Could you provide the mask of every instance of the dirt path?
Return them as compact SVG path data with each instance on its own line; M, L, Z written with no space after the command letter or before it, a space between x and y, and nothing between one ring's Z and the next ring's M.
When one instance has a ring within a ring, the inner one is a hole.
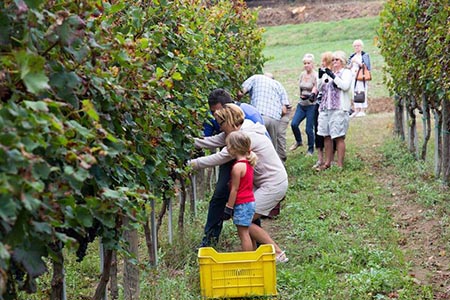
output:
M369 16L374 16L378 15L382 8L384 1L328 1L324 0L320 1L255 1L247 1L249 7L259 9L258 24L262 26L271 26L287 24L293 24L324 21L324 22L341 20L342 19L357 18Z
M375 99L369 107L370 116L363 118L353 119L351 128L370 128L371 132L370 136L363 131L351 132L348 143L361 144L361 159L370 165L380 184L391 191L390 210L401 237L400 246L404 252L407 260L411 262L410 274L418 284L429 285L433 286L435 300L450 299L450 258L445 249L449 242L444 240L444 228L432 209L423 207L415 202L414 195L407 192L401 181L392 174L392 170L381 165L382 157L376 150L382 144L384 140L392 135L393 123L393 99ZM378 15L382 9L384 1L352 1L324 0L316 1L252 0L247 2L249 6L259 10L258 24L262 26L269 26L315 22L324 22ZM366 123L362 127L362 122Z
M361 145L361 159L370 165L377 181L383 186L390 190L391 198L387 200L391 202L390 210L396 226L401 235L400 246L411 265L409 272L417 284L433 286L434 294L434 299L439 300L450 299L450 259L445 249L448 242L443 239L445 230L438 218L433 217L437 215L433 208L426 208L418 204L414 200L415 195L407 192L402 181L394 175L390 167L386 167L380 164L382 157L376 150L392 133L393 123L393 113L372 114L365 118L351 119L353 129L349 138L349 143L356 142ZM354 128L371 128L372 134L368 135Z

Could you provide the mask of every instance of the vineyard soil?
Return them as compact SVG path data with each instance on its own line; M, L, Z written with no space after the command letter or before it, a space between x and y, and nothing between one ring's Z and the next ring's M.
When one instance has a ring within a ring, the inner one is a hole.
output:
M380 166L380 157L375 153L367 156L367 163L371 165L378 175L378 180L385 186L390 186L392 194L391 212L396 225L402 237L400 245L411 262L410 276L414 277L416 282L420 284L432 284L435 292L434 298L439 300L450 299L450 261L449 256L446 252L446 243L443 239L445 229L440 226L439 220L424 214L427 209L414 202L414 196L404 191L400 182L389 171ZM383 1L324 1L247 1L250 7L259 9L259 18L258 23L262 26L273 26L287 24L296 24L310 22L324 22L350 18L355 18L378 15L383 6ZM392 98L372 99L368 109L371 114L375 113L392 112L394 107ZM370 146L364 151L370 151Z
M258 22L261 26L271 26L289 24L295 24L311 22L322 22L335 21L343 19L356 18L378 15L383 6L384 1L281 1L257 1L248 1L248 6L252 8L259 9Z

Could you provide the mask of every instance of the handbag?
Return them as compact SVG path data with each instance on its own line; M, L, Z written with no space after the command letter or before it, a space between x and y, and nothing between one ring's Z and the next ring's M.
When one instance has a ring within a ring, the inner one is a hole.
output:
M365 85L365 81L363 78L363 83L364 91L355 91L353 97L354 104L355 103L364 103L366 101L365 92L366 87ZM356 88L356 86L357 80L355 80L354 87L355 90Z
M357 103L364 103L365 101L365 92L363 91L356 91L354 95L354 102Z
M359 68L357 73L356 76L356 80L361 81L369 81L373 78L371 78L371 74L366 65L363 63L361 67Z

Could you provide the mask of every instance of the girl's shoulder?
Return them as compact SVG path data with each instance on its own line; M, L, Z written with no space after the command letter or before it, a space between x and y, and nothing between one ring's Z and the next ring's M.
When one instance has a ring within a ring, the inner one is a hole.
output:
M235 167L240 168L244 168L246 169L247 167L251 167L251 164L249 160L247 159L239 159L235 161L233 165L233 169Z
M245 158L241 159L237 159L235 162L235 164L240 163L248 163L250 162L246 159Z
M247 171L249 166L251 167L251 166L248 160L244 159L240 159L235 161L232 167L232 169L231 173L236 175L237 176L243 176L246 172Z

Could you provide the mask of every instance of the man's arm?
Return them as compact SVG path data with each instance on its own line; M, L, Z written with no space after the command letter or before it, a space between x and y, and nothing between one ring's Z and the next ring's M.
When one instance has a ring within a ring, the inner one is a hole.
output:
M248 91L244 88L240 88L242 89L237 92L237 97L236 97L238 101L240 101Z
M212 119L205 121L203 125L203 135L206 137L212 136L217 134L220 133L220 128L215 119Z

